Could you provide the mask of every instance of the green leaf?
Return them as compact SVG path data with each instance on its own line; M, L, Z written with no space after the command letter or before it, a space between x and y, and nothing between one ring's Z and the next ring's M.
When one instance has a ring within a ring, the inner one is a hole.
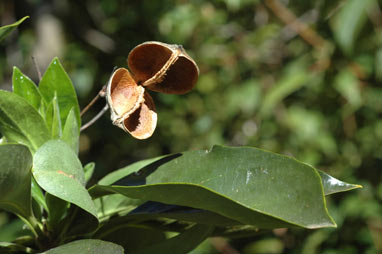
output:
M1 225L0 235L1 243L0 241L0 246L4 246L3 244L7 245L6 241L7 242L11 242L18 238L23 237L32 237L32 234L25 230L25 224L23 220L19 220L16 219L8 221L6 223ZM0 253L3 253L1 249L0 247Z
M32 155L26 146L15 144L8 144L4 145L0 145L0 198L0 208L1 208L19 215L25 218L31 217L31 177L30 170L32 166Z
M307 63L306 58L302 58L296 60L287 66L284 74L272 87L265 95L260 109L260 115L264 116L268 116L277 105L281 101L288 96L293 93L300 89L305 85L309 83L315 76L311 72L306 69Z
M120 194L111 194L95 199L95 203L98 211L98 216L101 220L105 220L106 218L110 218L117 215L122 217L114 221L115 225L120 225L124 223L137 220L144 221L162 218L172 219L210 225L218 225L225 226L242 224L238 222L212 212L198 209L173 205L168 205L161 203L149 201L150 202L143 203L144 201L137 199L131 199Z
M38 185L33 177L32 178L32 182L31 186L32 194L32 198L39 204L47 211L48 211L48 208L45 201L45 197L41 189Z
M90 193L95 196L103 195L109 193L120 193L132 198L136 198L202 209L213 212L245 224L254 225L260 228L273 228L297 226L308 228L330 227L337 226L327 212L321 179L317 171L313 168L292 158L249 147L230 147L214 146L211 151L191 151L162 158L148 165L139 171L117 181L113 186L97 185L90 189ZM100 183L108 182L103 179Z
M67 212L69 206L68 202L65 201L50 194L51 193L46 193L46 198L45 198L48 209L48 215L49 213L48 220L48 228L51 232L55 228Z
M100 240L88 239L83 240L79 240L54 248L42 253L43 254L58 254L79 253L103 254L124 254L124 249L120 246L113 243Z
M5 254L9 254L26 253L33 253L31 248L18 244L6 242L0 242L0 253Z
M214 231L211 236L218 236L232 239L233 238L237 238L252 237L263 234L263 233L268 232L270 231L268 230L260 230L256 227L249 225L235 225L237 226L219 227L215 227Z
M91 178L94 172L95 167L95 163L93 162L91 162L89 163L84 166L85 182L88 183L88 182Z
M358 109L363 104L361 92L361 86L360 82L353 72L350 70L345 68L339 72L335 77L334 86L339 93L343 96L354 109Z
M95 204L97 209L97 213L99 218L103 217L104 218L113 216L118 214L122 212L126 213L134 209L139 205L143 203L141 202L144 202L138 199L131 199L123 195L119 194L111 194L95 199L94 202Z
M42 219L42 211L43 213L42 207L36 200L32 198L31 202L32 210L33 214L37 221L41 221Z
M168 157L166 156L161 156L159 157L153 158L140 161L136 162L121 169L114 171L111 173L107 175L98 182L98 184L103 185L110 185L130 174L136 172L140 169L146 166L163 158Z
M138 250L154 244L158 244L159 243L166 240L165 233L161 230L153 228L148 227L144 225L132 225L131 222L123 225L119 225L111 227L105 226L103 227L94 234L93 238L99 239L107 241L111 241L117 244L122 246L130 252L134 250Z
M0 27L0 43L3 40L15 29L26 19L30 17L28 16L26 16L16 22L12 24Z
M49 105L46 111L46 122L49 129L50 126L51 133L51 137L54 139L60 138L62 135L62 127L60 116L60 111L57 99L57 96L55 95Z
M243 224L218 214L209 211L173 205L168 205L161 203L156 202L148 201L127 214L123 218L130 220L146 220L162 218L175 219L175 220L191 222L209 225L230 226Z
M318 170L319 173L321 177L325 195L330 195L335 193L348 191L353 189L362 188L362 186L361 185L351 184L341 181L331 176L320 170Z
M48 129L41 115L24 99L18 95L6 91L0 90L0 131L7 140L9 142L15 142L25 144L34 152L44 143L50 138Z
M80 116L80 112L76 94L72 83L69 77L63 68L63 67L59 61L58 58L54 58L47 69L42 78L39 85L39 89L46 103L48 103L53 100L56 93L57 95L58 104L60 109L61 123L64 124L68 116L71 109L73 108L77 121L77 124L81 122ZM78 124L78 128L81 126Z
M173 253L180 254L187 253L192 250L196 247L212 233L213 227L211 226L198 224L193 226L189 229L183 232L176 236L156 244L143 248L136 250L129 251L129 253L136 254L153 254L151 253L162 254Z
M32 172L38 184L46 191L54 196L74 204L96 217L96 209L92 200L89 194L85 188L85 182L84 173L80 161L74 152L64 141L58 140L51 140L44 144L35 154L33 158L34 164Z
M73 107L70 111L65 123L64 129L63 130L61 139L67 143L73 150L76 154L78 154L79 148L79 130L77 121ZM85 167L85 179L86 177L86 165Z
M28 77L21 72L17 67L13 67L13 75L12 79L13 91L14 93L19 95L25 99L27 101L38 111L40 109L41 103L41 95L37 87L33 81Z
M341 49L348 55L352 54L354 47L354 43L357 39L358 35L365 24L367 20L367 10L372 4L375 0L365 0L361 1L357 0L348 0L341 8L339 12L333 17L331 24L332 29L334 33L334 36Z
M72 238L78 236L82 236L89 233L94 232L99 226L99 219L93 216L89 216L89 213L82 209L77 206L71 205L64 219L60 223L59 227L55 229L58 234L63 235L65 235L65 238ZM60 230L63 228L65 230ZM61 232L65 232L64 234Z

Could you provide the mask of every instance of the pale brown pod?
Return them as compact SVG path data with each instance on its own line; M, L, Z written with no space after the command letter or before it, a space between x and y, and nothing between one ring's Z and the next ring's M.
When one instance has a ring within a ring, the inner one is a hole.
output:
M157 114L155 108L154 102L151 96L145 91L144 97L144 101L137 110L136 110L128 117L124 120L122 124L124 130L128 132L134 137L138 139L146 139L150 137L153 133L156 127L157 121Z
M109 81L107 88L107 98L111 111L111 117L113 122L122 121L135 111L141 104L144 100L144 89L142 86L138 86L135 81L131 76L128 70L124 68L118 68L112 75Z
M128 65L133 74L135 81L153 91L166 93L169 94L183 94L189 92L195 85L197 81L199 73L199 70L196 64L193 60L185 51L181 45L172 45L164 43L151 41L143 43L135 47L130 53L128 57Z

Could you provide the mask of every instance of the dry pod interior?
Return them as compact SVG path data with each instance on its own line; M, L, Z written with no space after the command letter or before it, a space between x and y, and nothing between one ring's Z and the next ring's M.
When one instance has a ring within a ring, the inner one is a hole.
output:
M111 111L111 118L113 123L127 132L137 139L145 139L151 136L156 128L157 118L154 102L152 98L145 89L170 94L183 94L191 90L197 82L199 71L196 64L180 45L172 45L159 42L145 42L135 47L130 53L128 57L128 63L131 73L125 68L118 68L112 75L109 81L107 89L107 98Z

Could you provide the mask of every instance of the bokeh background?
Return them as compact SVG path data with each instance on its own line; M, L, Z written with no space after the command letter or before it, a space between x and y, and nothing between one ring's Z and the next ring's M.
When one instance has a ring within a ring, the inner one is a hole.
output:
M80 158L84 164L91 161L96 162L95 181L110 172L135 161L163 154L193 149L206 149L215 144L253 146L293 156L347 182L362 184L365 188L329 197L328 202L329 210L338 224L338 229L306 230L296 229L278 230L254 237L224 241L216 239L206 242L192 253L301 253L305 254L322 253L382 253L382 4L381 0L318 0L314 1L294 0L166 0L162 1L144 0L127 1L117 0L0 0L0 25L11 24L26 15L31 16L0 47L0 85L2 89L11 89L12 66L16 66L38 83L38 76L30 56L35 57L43 72L53 57L58 56L72 79L79 97L81 107L85 106L98 92L107 81L114 66L125 67L128 53L135 46L145 41L155 40L170 43L182 44L199 65L200 77L195 89L186 95L171 95L152 93L158 112L158 124L154 135L146 141L136 140L111 124L109 112L81 135ZM10 215L2 212L0 216L0 240L6 241L23 229ZM104 106L105 102L101 98L82 120L86 122Z

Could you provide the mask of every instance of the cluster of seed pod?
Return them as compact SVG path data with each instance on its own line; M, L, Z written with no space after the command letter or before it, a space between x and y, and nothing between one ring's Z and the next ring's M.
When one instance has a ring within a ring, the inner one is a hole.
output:
M157 116L153 99L145 89L168 94L183 94L189 92L195 85L197 81L199 73L199 69L194 61L185 51L181 45L171 45L155 41L143 43L137 46L129 53L127 61L130 71L125 68L118 68L112 75L107 86L107 100L111 110L111 119L114 124L138 139L145 139L150 137L153 133L156 127L157 121Z

